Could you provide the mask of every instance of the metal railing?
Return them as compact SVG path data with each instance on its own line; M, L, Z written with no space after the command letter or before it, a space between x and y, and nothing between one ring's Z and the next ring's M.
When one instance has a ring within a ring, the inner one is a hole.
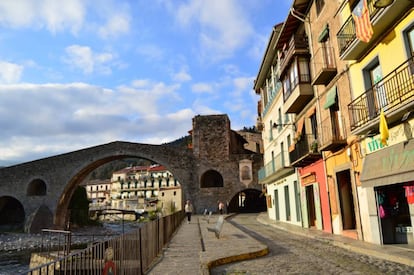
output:
M342 26L341 28L337 34L337 38L339 50L339 54L342 55L356 38L356 33L355 22L351 14ZM370 17L371 19L375 15L378 11L379 10L374 7L374 0L367 0L367 6Z
M321 133L319 136L321 147L324 147L332 143L345 141L348 136L348 133L344 117L335 113L331 113L331 115L323 120L321 124Z
M139 229L116 237L112 239L94 244L85 249L73 252L61 258L56 252L55 259L45 264L33 268L21 274L106 274L111 267L115 274L144 274L150 267L156 258L162 251L163 247L169 242L173 234L180 225L184 217L183 210L168 216L144 223ZM49 260L54 253L48 253L47 257Z
M361 95L351 102L348 106L350 117L350 125L352 130L365 125L369 122L377 117L382 109L385 111L398 108L400 106L402 106L414 101L414 55L374 85L367 90Z
M294 150L290 151L289 154L291 164L305 156L309 154L318 154L319 152L319 148L318 141L313 134L302 134L299 140L296 142Z
M289 156L287 151L283 151L275 156L273 160L269 162L263 167L260 169L258 174L259 176L259 181L265 178L282 169L289 166Z

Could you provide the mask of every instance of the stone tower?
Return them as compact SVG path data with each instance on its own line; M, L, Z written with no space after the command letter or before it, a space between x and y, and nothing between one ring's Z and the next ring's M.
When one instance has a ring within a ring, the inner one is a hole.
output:
M218 160L229 160L230 150L231 136L230 121L227 115L214 115L202 116L198 115L193 118L192 142L193 144L193 153L197 158L211 161Z

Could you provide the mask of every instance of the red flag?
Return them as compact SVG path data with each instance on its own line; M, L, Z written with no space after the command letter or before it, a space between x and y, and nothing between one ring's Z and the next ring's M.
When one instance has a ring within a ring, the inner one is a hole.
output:
M372 24L371 24L369 11L367 7L367 1L365 0L360 0L358 4L354 9L352 14L355 24L356 35L358 39L364 42L368 43L373 35L373 31Z

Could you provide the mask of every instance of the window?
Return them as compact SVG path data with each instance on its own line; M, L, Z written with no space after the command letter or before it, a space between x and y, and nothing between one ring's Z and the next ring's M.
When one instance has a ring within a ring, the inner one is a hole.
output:
M292 139L290 133L287 137L287 141L288 149L292 144Z
M310 83L309 59L309 58L301 56L294 59L292 63L288 69L286 74L283 78L283 89L284 101L286 101L289 97L292 92L299 83Z
M286 218L286 220L289 221L291 220L290 203L289 190L289 186L287 185L285 186L284 187L285 204Z
M325 2L324 4L324 0L316 0L315 3L316 7L317 15L319 15L324 6Z
M311 132L314 139L316 140L318 136L317 121L316 117L316 113L314 113L310 116L311 126Z
M270 120L269 127L269 141L272 141L273 139L273 124L272 120Z
M406 39L408 44L409 56L414 56L414 26L411 26L409 30L407 31L405 35L406 35Z
M295 207L296 213L296 221L299 222L301 220L301 216L300 201L301 200L300 197L301 196L300 192L300 188L297 181L294 181L294 187L295 199L295 203L296 209Z
M298 60L299 64L300 82L302 83L306 83L310 82L309 62L309 59L304 57L299 57Z
M220 173L214 170L207 170L201 177L200 183L201 187L201 188L218 187L222 187L224 186L223 182L223 178Z
M384 101L382 104L385 104L385 98L384 99L383 94L384 90L379 83L382 78L381 68L378 57L376 57L363 69L364 83L366 90L365 92L367 100L368 112L369 119L375 118L379 112L380 105L378 100L377 91L379 92L381 97L383 97L381 100Z
M28 195L26 196L45 196L47 192L47 189L46 184L43 180L39 179L35 179L29 183L26 194Z
M280 131L282 127L283 122L282 119L282 115L281 108L278 108L278 120L277 120L279 125L278 130Z

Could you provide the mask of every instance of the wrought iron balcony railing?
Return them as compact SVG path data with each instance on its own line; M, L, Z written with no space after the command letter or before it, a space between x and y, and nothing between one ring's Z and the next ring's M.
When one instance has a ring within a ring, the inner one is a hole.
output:
M311 62L314 74L312 80L312 85L325 85L329 83L337 73L337 69L335 61L334 52L332 47L323 46L316 50L312 58Z
M321 154L319 150L320 145L318 139L312 134L302 134L300 140L297 141L293 150L290 151L289 154L291 165L296 167L301 166L305 166L321 158Z
M348 135L348 130L346 126L344 117L335 112L321 122L321 135L319 135L320 145L320 150L332 150L338 148L347 144L346 140Z
M409 106L408 103L414 103L414 55L406 61L354 100L348 105L350 120L350 126L352 130L365 126L379 115L381 108L385 111L389 111L403 108L405 106Z
M340 56L345 52L352 42L356 39L356 35L355 22L352 16L352 15L348 17L348 18L343 25L339 31L337 35L338 44L339 50L339 54ZM367 0L367 6L370 17L371 18L375 15L378 11L379 10L374 7L374 0Z
M273 160L269 162L263 167L259 170L259 181L263 180L264 178L268 177L273 174L280 170L289 166L289 158L288 153L287 151L283 151L275 156Z

